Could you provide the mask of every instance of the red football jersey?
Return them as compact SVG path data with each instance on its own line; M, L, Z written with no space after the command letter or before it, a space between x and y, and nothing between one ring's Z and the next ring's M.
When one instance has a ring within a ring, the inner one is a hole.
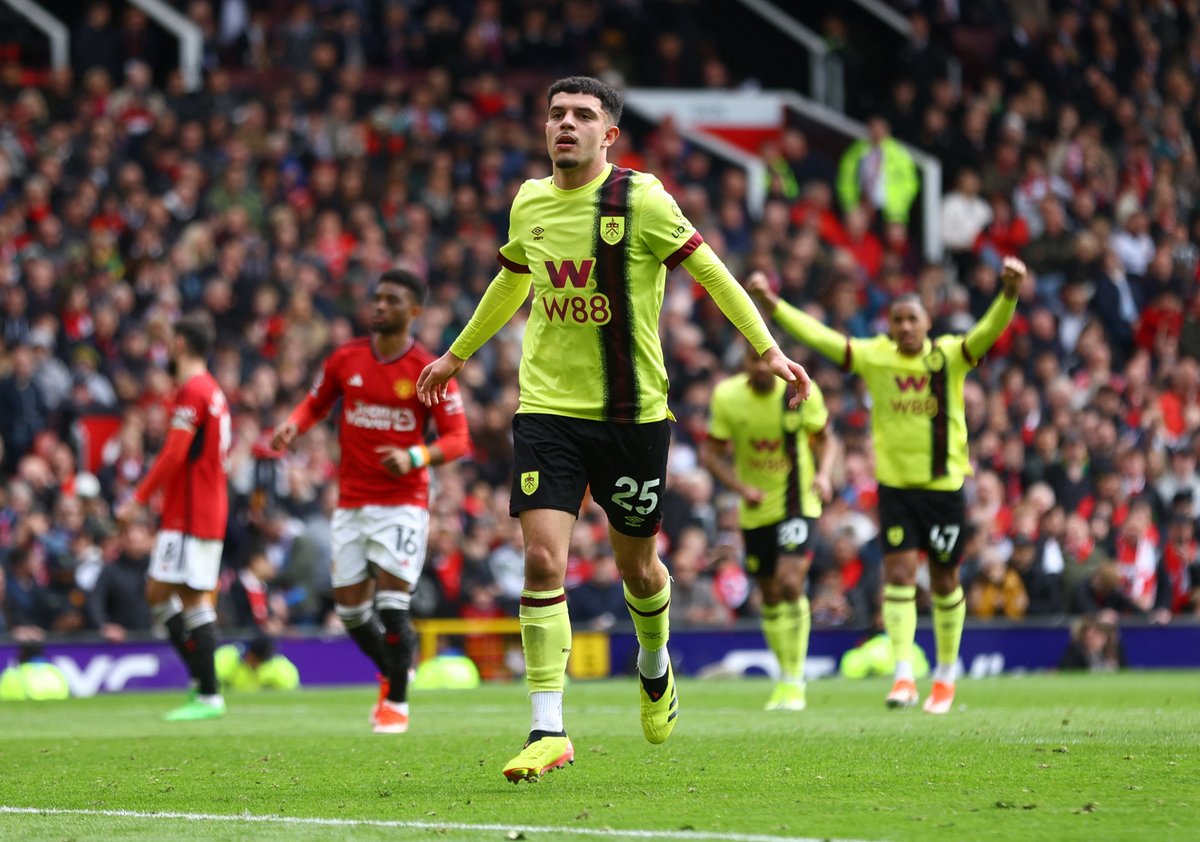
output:
M416 383L421 371L436 358L414 341L405 352L390 360L379 359L368 337L349 341L330 355L310 392L312 414L318 418L326 416L339 396L344 400L339 428L341 455L339 474L339 508L357 508L366 505L428 505L429 472L424 468L396 477L385 468L375 447L386 446L406 448L424 444L427 425L432 418L439 438L455 433L466 436L466 421L457 384L451 380L447 399L433 407L426 407L416 395Z
M205 371L190 379L178 391L171 412L171 428L195 431L195 435L189 448L186 462L166 484L160 529L176 531L206 540L223 540L226 533L228 510L227 470L232 431L230 414L225 395L209 372Z

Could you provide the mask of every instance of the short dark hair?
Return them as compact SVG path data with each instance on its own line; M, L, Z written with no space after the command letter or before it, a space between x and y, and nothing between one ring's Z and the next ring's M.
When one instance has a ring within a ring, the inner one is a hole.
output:
M909 291L902 293L894 298L890 303L888 307L889 312L898 305L903 304L915 304L925 311L925 305L918 292Z
M185 315L175 323L174 328L175 334L183 338L190 353L201 358L207 358L215 342L216 335L212 319L206 311L195 311Z
M549 87L547 94L547 105L549 105L555 95L559 93L572 93L590 95L598 98L605 113L609 115L613 125L618 125L623 111L623 96L618 90L596 78L585 76L570 76L558 80Z
M393 283L407 288L412 292L418 303L424 303L427 292L426 284L419 276L409 270L396 268L386 271L380 276L377 283Z

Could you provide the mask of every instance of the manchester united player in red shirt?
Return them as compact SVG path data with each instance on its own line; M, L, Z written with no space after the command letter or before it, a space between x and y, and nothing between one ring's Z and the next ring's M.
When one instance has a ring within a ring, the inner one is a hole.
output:
M216 614L211 595L217 584L228 515L227 463L231 437L231 420L225 395L207 369L207 359L216 335L209 315L198 313L186 315L175 324L171 348L171 367L179 387L171 413L170 429L164 447L131 499L117 513L117 520L125 524L136 518L160 488L164 491L161 521L149 569L146 595L154 617L166 627L172 642L198 686L195 698L165 716L170 721L204 719L222 716L226 707L218 688L213 659L216 646Z
M332 581L337 614L358 646L379 668L381 693L371 718L377 733L403 733L408 727L407 681L417 639L409 617L411 591L423 566L429 527L427 467L459 458L468 448L468 433L460 395L452 389L448 403L427 407L417 399L415 384L423 368L436 358L412 339L410 326L423 307L425 283L406 270L391 270L381 275L375 290L371 337L352 340L331 353L308 395L273 436L272 448L281 451L326 415L341 397L339 500L332 522ZM424 433L431 417L440 438L427 445Z

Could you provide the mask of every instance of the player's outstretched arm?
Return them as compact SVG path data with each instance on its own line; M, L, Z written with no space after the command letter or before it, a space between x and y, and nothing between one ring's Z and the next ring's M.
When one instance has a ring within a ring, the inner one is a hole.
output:
M293 444L295 440L309 431L317 422L326 417L342 393L342 389L338 373L341 356L340 351L335 351L324 363L320 374L304 398L293 410L288 417L273 433L270 448L278 454Z
M503 267L489 285L468 323L444 355L426 367L418 379L417 392L419 399L429 407L447 399L447 385L462 369L466 361L512 318L528 297L532 284L532 276L527 272L519 273Z
M434 406L445 400L448 394L450 381L460 373L465 364L465 359L460 358L451 351L447 352L426 366L419 376L416 387L419 399L428 406Z
M275 430L270 443L271 450L276 451L282 451L288 448L298 436L299 428L297 423L289 418Z
M1026 268L1022 261L1014 257L1009 257L1004 259L1001 275L1002 291L997 297L981 319L967 334L963 343L964 348L972 363L978 361L992 346L1008 326L1014 315L1020 289L1027 275Z
M737 475L736 470L730 459L732 448L731 442L715 439L711 435L701 443L700 460L702 465L725 487L738 494L751 506L758 506L762 501L764 496L762 490L742 482Z
M809 396L811 388L811 381L803 366L787 357L777 346L774 345L761 355L768 365L773 374L792 386L794 391L793 396L789 400L789 407L794 410Z
M772 372L796 389L789 404L794 408L807 398L810 387L809 377L801 365L791 360L778 348L763 319L746 292L733 277L720 259L707 244L701 244L681 265L704 287L725 315L768 363Z
M813 450L817 467L813 479L813 487L824 504L828 504L833 499L833 487L832 478L835 465L840 453L840 445L836 435L832 432L831 425L827 423L820 431L810 436L810 444Z
M324 411L320 411L317 406L317 400L310 392L295 408L286 420L273 433L271 441L271 450L278 452L282 452L291 446L297 438L303 435L317 423L327 412L327 406ZM326 380L323 379L317 388L321 392L325 391Z
M681 264L710 295L726 317L746 338L759 354L763 354L775 344L763 319L746 293L708 244L701 244Z
M184 467L195 433L195 429L173 426L168 433L163 447L144 478L135 489L133 497L121 506L115 513L115 519L121 524L126 525L139 516L156 492L170 483L176 473Z
M845 367L850 340L842 334L826 326L808 314L792 306L777 296L770 288L768 279L763 272L755 272L747 280L747 291L789 335L816 351L839 366Z

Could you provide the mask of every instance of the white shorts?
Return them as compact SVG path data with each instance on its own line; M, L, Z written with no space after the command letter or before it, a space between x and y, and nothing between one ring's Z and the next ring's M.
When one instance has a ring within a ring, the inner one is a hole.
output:
M223 541L202 539L176 531L163 531L158 533L150 564L148 575L153 580L165 583L183 585L198 591L209 591L216 588L223 550Z
M368 565L373 564L389 574L410 584L416 584L424 564L430 519L428 509L413 505L393 506L368 505L356 509L337 509L332 516L332 585L336 588L356 584L370 577Z

